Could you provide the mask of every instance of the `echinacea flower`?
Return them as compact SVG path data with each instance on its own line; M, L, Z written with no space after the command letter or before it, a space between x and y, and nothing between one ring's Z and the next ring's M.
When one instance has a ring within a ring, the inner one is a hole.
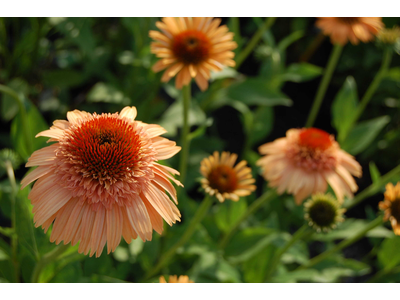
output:
M357 45L361 41L365 43L371 41L384 26L382 22L381 17L320 17L316 22L316 26L322 30L324 34L330 36L332 44L339 44L342 46L346 44L349 40L352 44Z
M189 277L185 275L181 275L178 279L177 275L170 275L169 278L168 283L194 283L194 281L189 279ZM167 283L164 276L160 276L159 281L161 283Z
M23 188L37 179L29 195L33 208L35 227L41 226L46 232L54 221L50 241L58 244L62 241L73 245L80 241L78 253L100 256L106 243L108 253L115 250L123 236L128 244L139 236L143 241L152 239L152 229L161 234L163 230L163 219L170 225L180 220L180 212L167 195L166 190L177 205L175 188L169 180L181 185L172 175L179 174L175 169L157 163L158 160L168 159L180 151L180 147L175 146L175 143L159 136L167 131L159 125L143 123L135 120L137 112L135 107L126 107L119 113L98 115L76 110L67 113L67 120L56 120L50 129L39 133L36 137L42 136L49 137L49 142L56 142L49 146L34 152L28 160L27 167L38 166L23 179L21 183Z
M400 235L400 182L398 182L395 187L391 182L386 185L386 190L384 194L384 201L379 202L379 208L384 211L384 219L385 221L389 220L393 229L393 230L396 235Z
M237 159L237 155L226 152L222 152L221 157L216 150L213 155L203 159L201 162L200 172L205 177L201 179L202 186L206 193L212 196L215 195L220 202L224 202L225 199L230 199L234 201L238 201L239 197L246 196L256 189L255 185L252 184L256 181L252 178L251 169L247 166L247 162L243 160L235 166L234 165Z
M277 139L273 142L267 143L259 147L259 152L264 156L257 161L257 165L261 166L265 180L269 181L269 186L277 188L277 192L281 194L285 191L294 195L297 204L300 204L306 197L318 192L325 193L328 183L334 191L339 202L342 203L345 194L350 198L353 197L353 192L357 191L358 187L352 175L357 177L361 177L362 173L360 164L350 155L344 151L340 149L339 144L335 141L333 136L322 130L315 128L304 128L302 129L291 129L287 131L286 137Z
M396 26L392 27L394 28L385 28L381 30L377 36L378 39L381 43L389 45L393 45L400 42L400 27Z
M304 203L305 217L307 221L309 226L313 227L317 232L327 232L331 230L336 228L338 224L344 221L343 215L346 210L340 207L339 202L330 194L326 194L319 193L312 195L311 199L310 199Z
M151 52L161 59L153 66L153 72L158 72L165 69L161 81L166 82L176 75L175 86L180 90L184 85L188 85L193 77L202 91L208 89L208 80L210 77L210 70L216 71L220 71L226 66L236 66L233 60L234 54L231 50L235 49L238 45L233 40L233 33L230 32L226 25L219 26L221 21L217 18L206 17L180 18L167 17L155 23L162 32L150 30L149 35L155 42L151 43Z

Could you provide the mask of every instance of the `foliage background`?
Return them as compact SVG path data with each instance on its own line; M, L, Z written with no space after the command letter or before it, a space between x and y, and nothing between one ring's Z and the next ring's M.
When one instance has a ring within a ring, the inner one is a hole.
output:
M223 252L217 246L220 237L244 212L249 204L267 188L254 162L259 158L257 148L262 144L283 136L288 129L304 125L332 47L326 37L306 62L303 57L321 33L314 25L316 18L278 18L272 28L264 34L258 46L237 71L230 69L214 75L214 82L204 94L193 84L193 102L190 112L190 122L195 136L191 144L187 181L185 187L188 196L178 199L183 221L166 230L165 238L153 233L153 241L144 243L138 239L128 245L123 241L115 253L95 259L78 254L74 246L59 261L46 267L40 279L47 282L140 282L159 257L183 232L203 197L198 181L200 161L215 150L235 152L251 165L258 187L256 193L235 203L229 201L214 206L188 244L181 247L171 263L162 270L162 274L186 274L197 282L261 282L275 252L303 223L303 207L296 207L291 196L286 195L271 202L246 221ZM54 119L65 119L66 112L75 109L98 113L119 111L126 105L137 106L138 120L162 125L168 130L167 137L178 142L182 119L180 92L175 89L173 83L160 84L161 75L150 71L157 58L150 53L148 30L155 29L156 18L0 18L0 83L9 86L24 97L29 126L35 151L46 145L44 138L32 138L39 132L48 128ZM398 281L400 277L398 246L400 239L394 236L390 228L379 227L363 239L338 254L303 272L290 272L317 254L333 246L339 240L347 237L376 216L378 202L384 197L380 192L346 213L347 221L337 230L325 235L315 234L293 246L283 257L274 282L364 282L381 270L388 270L382 281ZM400 56L394 54L389 74L381 84L361 118L359 127L352 137L341 144L344 149L355 155L363 168L363 178L356 180L360 191L399 164L400 128L399 118L400 96ZM314 127L337 134L344 115L352 113L352 106L365 92L380 66L383 51L374 43L345 46ZM33 227L31 208L26 189L18 193L17 231L20 238L19 257L22 267L21 280L28 283L37 258L55 248L41 229ZM31 153L23 141L21 118L18 106L10 96L1 95L0 147L14 149L25 163ZM238 46L236 54L240 52L263 21L259 18L222 18L234 33ZM0 233L0 281L11 281L14 275L9 257L9 237L4 230ZM10 185L3 171L0 186L0 227L10 227ZM400 18L382 18L387 28L400 23ZM14 171L19 181L27 171L22 165ZM177 168L178 156L166 162ZM156 275L149 282L159 281ZM374 120L363 125L362 120Z

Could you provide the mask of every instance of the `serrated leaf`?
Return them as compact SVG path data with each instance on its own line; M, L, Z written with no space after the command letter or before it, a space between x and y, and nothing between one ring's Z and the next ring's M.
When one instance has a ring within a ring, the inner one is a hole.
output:
M352 76L348 76L345 81L342 87L337 94L332 104L332 122L334 126L338 132L338 140L341 141L343 134L345 134L351 129L352 121L356 112L358 104L358 98L356 82Z
M390 120L390 116L383 116L370 120L361 122L354 126L345 140L341 145L343 149L353 155L357 155L368 147L374 140L383 128L388 124Z
M291 64L283 73L279 75L279 78L284 81L298 82L302 82L314 79L322 74L323 70L322 68L308 63L302 62L304 63L299 63Z
M251 105L272 106L278 105L291 106L293 102L288 97L279 91L275 89L270 88L268 84L268 80L263 78L249 78L244 81L240 83L232 84L228 89L227 94L229 98L239 101L247 105Z

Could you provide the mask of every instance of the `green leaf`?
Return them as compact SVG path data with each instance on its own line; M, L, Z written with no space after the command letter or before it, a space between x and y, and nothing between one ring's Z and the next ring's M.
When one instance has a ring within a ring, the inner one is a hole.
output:
M255 256L254 256L243 264L243 269L245 282L252 283L259 283L263 282L266 274L266 271L271 263L277 249L277 247L271 244L270 244Z
M359 123L351 130L349 134L345 140L341 145L343 149L353 155L357 155L368 147L374 140L383 128L388 124L390 120L390 116L383 116L371 120L365 121Z
M183 126L183 112L182 99L180 99L173 103L165 112L161 118L159 125L165 128L168 132L163 136L176 136L178 128ZM189 110L189 119L188 121L190 126L197 125L201 125L206 123L207 119L205 114L197 104L192 100Z
M387 72L385 77L390 80L398 82L400 82L400 67L396 67L392 68Z
M1 115L3 119L3 120L8 121L15 117L19 109L19 107L17 101L9 95L3 94L1 102ZM18 94L27 96L27 95L29 91L29 86L26 81L20 78L15 78L8 83L7 86L12 89Z
M16 232L17 232L20 244L25 247L28 251L33 257L38 260L39 254L34 233L34 227L32 217L32 215L28 209L29 201L27 198L27 193L29 193L29 189L27 188L19 192L16 201Z
M380 248L377 257L378 255L378 260L383 267L387 271L400 264L400 236L393 236L392 238L388 238L384 240Z
M334 126L338 132L338 140L341 141L342 135L348 133L351 128L350 127L358 106L358 99L356 82L352 76L348 76L342 87L337 94L332 104L332 122Z
M291 64L282 74L278 75L279 79L285 81L298 82L302 82L306 81L311 80L321 75L323 70L322 68L308 63L302 62L303 63L299 63Z
M266 138L272 130L274 121L274 117L273 108L266 106L258 107L253 114L253 118L252 131L250 135L248 135L249 140L249 146L251 147Z
M231 201L227 201L224 203L218 206L218 210L214 217L215 218L215 222L218 227L221 231L225 232L244 214L247 208L247 204L244 198L239 201L235 202Z
M229 98L242 102L247 105L251 105L272 106L278 105L291 106L292 102L288 97L279 91L273 89L268 86L268 80L261 78L249 78L244 81L240 83L232 84L228 89L227 94Z
M378 183L380 180L381 175L376 165L373 161L370 161L369 165L369 169L371 177L373 183Z
M304 36L304 31L302 30L298 30L291 33L291 34L287 36L278 43L277 48L282 52L286 50L286 48L299 39Z
M32 143L33 148L32 150L34 151L46 146L47 138L35 138L35 135L42 131L47 130L49 127L36 107L29 102L26 115L26 120L28 127L29 137ZM14 119L11 125L11 133L10 131L11 138L14 148L23 159L27 160L32 153L29 153L28 148L23 131L24 131L20 113L18 113Z
M99 82L91 89L87 96L87 100L90 102L98 102L113 103L127 105L129 104L131 100L127 97L120 91L114 87L109 84L103 83L104 82Z

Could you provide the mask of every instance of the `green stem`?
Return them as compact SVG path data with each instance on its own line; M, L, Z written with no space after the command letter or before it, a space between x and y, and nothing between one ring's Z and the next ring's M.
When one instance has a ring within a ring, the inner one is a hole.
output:
M50 263L54 261L61 255L69 248L69 245L60 245L54 249L43 256L36 264L31 277L31 282L34 283L38 283L40 278L40 275L44 267Z
M382 62L380 68L368 88L360 102L357 108L357 110L351 122L350 126L347 126L350 130L360 117L371 99L382 80L386 75L390 65L392 58L392 49L386 49L384 52ZM344 132L342 137L341 135L341 140L344 140L349 132L349 130Z
M146 274L145 278L148 279L157 274L160 270L172 257L175 253L177 249L185 244L190 238L195 231L198 225L206 215L210 207L213 202L213 198L207 195L191 220L187 228L183 234L177 242L162 255L157 264L157 265Z
M242 222L246 219L256 211L258 210L258 208L267 202L275 198L277 195L275 190L268 190L250 205L246 211L235 223L225 235L222 239L219 245L220 249L224 249L233 235L236 231Z
M276 269L280 262L282 255L293 245L299 240L308 234L312 232L307 224L306 224L301 227L301 228L297 230L290 240L288 241L284 247L278 250L275 254L271 265L266 272L266 274L264 282L269 282L271 277L274 273Z
M376 219L369 223L369 225L364 228L364 229L354 236L345 240L344 240L332 248L311 259L308 263L297 268L296 270L299 270L309 268L319 263L333 254L345 248L359 240L364 237L367 232L382 224L383 222L383 218L384 217L380 216L376 218Z
M270 28L274 23L277 18L275 17L268 17L270 18L266 18L265 22L263 24L257 31L253 36L249 43L247 45L237 57L236 62L236 67L234 68L238 69L248 56L253 50L260 40L264 32Z
M400 174L400 165L399 165L384 175L377 181L373 183L361 192L354 197L351 201L347 202L348 204L343 206L347 209L350 209L355 206L361 202L365 199L375 194L380 190L383 185L387 183L395 176Z
M191 99L191 93L190 84L183 86L182 92L183 96L183 124L181 140L181 144L182 148L181 152L179 169L180 173L180 181L184 184L186 176L188 158L189 154L190 141L189 138L190 129L189 120L189 111Z
M321 81L316 95L310 112L305 127L312 127L317 116L325 94L327 89L333 73L335 69L341 53L343 48L343 47L338 44L335 44L330 56L326 69L325 69L323 77Z
M15 282L19 282L19 266L17 254L18 246L18 237L16 233L16 196L18 192L18 188L16 183L14 171L11 163L8 159L5 163L6 168L8 177L11 185L12 190L11 197L11 224L13 231L11 238L12 252L12 259L14 267L15 273Z
M28 126L26 114L26 110L22 99L15 91L8 87L0 84L0 92L1 92L8 95L13 98L17 101L19 107L19 111L21 116L21 120L23 129L23 134L24 134L28 152L32 154L33 150L32 138L29 132L29 128Z

